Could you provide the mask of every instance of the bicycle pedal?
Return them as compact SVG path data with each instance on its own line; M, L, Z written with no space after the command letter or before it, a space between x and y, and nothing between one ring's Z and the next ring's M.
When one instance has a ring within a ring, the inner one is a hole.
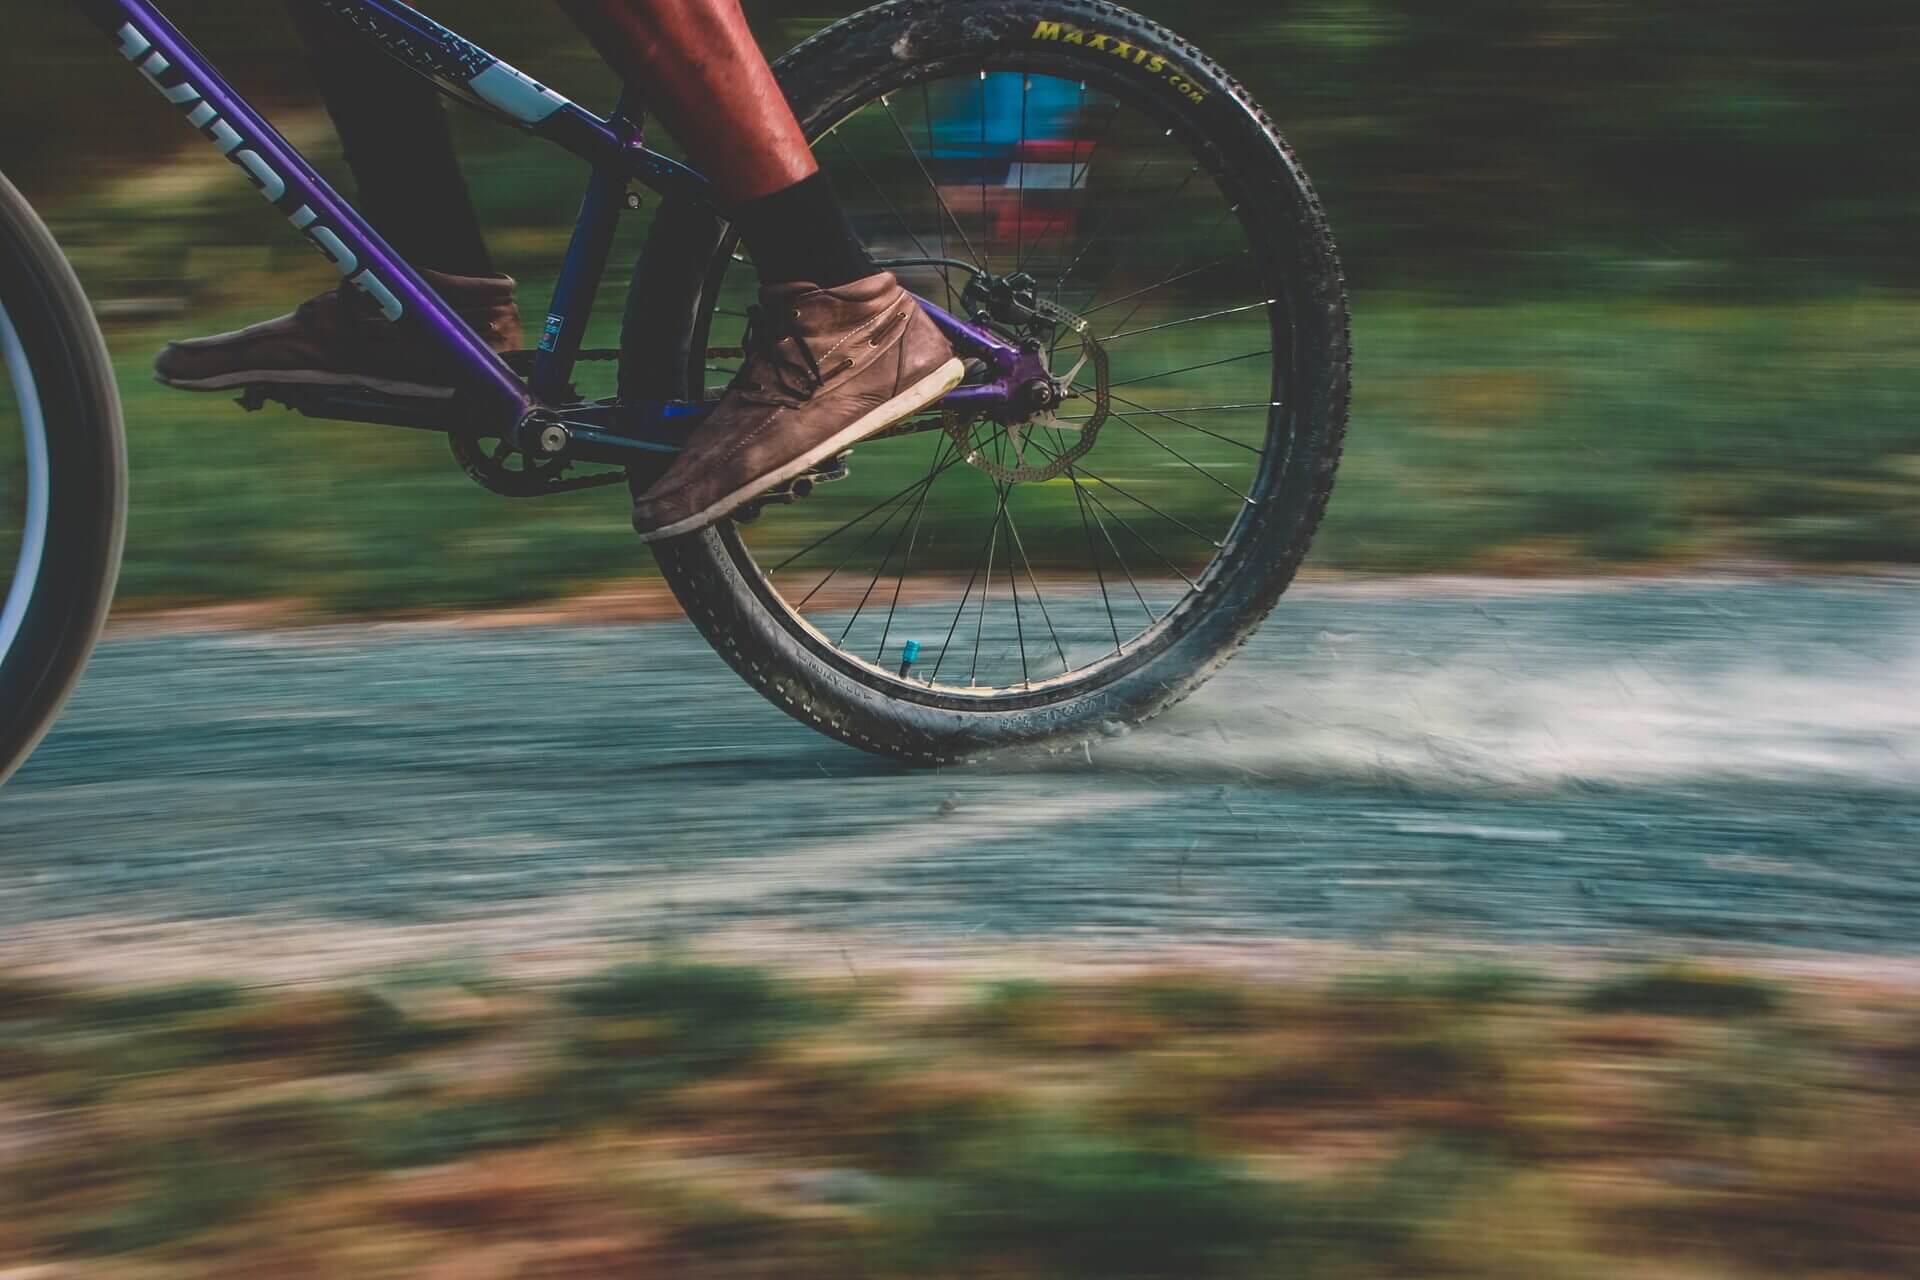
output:
M819 485L844 480L850 475L850 450L816 464L806 472L772 488L735 511L730 518L737 524L751 524L769 506L790 504L810 496Z
M330 420L447 429L459 421L454 398L399 395L356 387L285 384L257 384L244 387L235 402L246 412L260 412L271 402L305 417Z
M850 476L849 451L817 463L807 471L771 489L757 501L790 501L810 496L819 485L841 481Z
M808 482L809 489L820 484L832 483L844 480L850 475L850 464L851 450L818 463L796 480Z

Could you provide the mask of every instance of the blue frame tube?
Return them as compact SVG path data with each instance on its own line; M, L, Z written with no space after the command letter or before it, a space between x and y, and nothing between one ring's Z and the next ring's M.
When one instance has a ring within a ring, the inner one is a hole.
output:
M537 134L588 161L595 168L555 301L552 343L544 336L531 389L507 365L249 103L149 0L70 0L105 32L166 100L174 105L351 284L372 299L392 322L412 328L448 354L474 413L470 426L503 435L530 452L541 451L522 428L564 392L610 248L627 181L637 181L663 195L714 207L710 186L699 174L644 147L638 128L618 111L613 119L601 119L398 0L311 0L319 7L450 94L499 119ZM987 359L999 375L989 383L957 389L948 402L986 412L1006 409L1029 379L1047 375L1039 358L922 300L929 313L960 349Z
M558 403L566 394L625 205L629 177L624 169L601 164L593 170L537 349L529 385L536 398L548 404ZM639 128L627 118L627 99L624 94L609 124L626 131L638 146Z

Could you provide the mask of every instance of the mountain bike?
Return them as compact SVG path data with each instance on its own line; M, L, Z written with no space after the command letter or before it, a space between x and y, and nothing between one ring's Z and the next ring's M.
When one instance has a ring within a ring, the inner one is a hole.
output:
M1344 282L1320 203L1271 119L1212 59L1160 26L1104 0L890 0L828 27L778 60L775 73L879 261L900 275L969 364L968 377L934 407L764 495L712 528L656 545L657 566L692 621L739 675L789 714L851 745L930 765L1019 744L1070 742L1151 716L1193 691L1248 638L1291 581L1328 502L1346 424L1350 347ZM465 104L584 160L591 174L537 350L496 356L148 0L71 0L140 75L384 316L439 343L461 370L455 396L417 400L343 388L247 387L239 400L249 410L275 402L305 417L440 431L466 474L493 493L521 499L652 483L737 367L753 274L700 174L646 145L643 84L602 117L397 0L317 0L325 11ZM120 410L102 338L72 270L23 198L0 179L0 563L13 566L0 621L0 779L35 745L80 674L106 612L121 552L126 471ZM652 218L628 284L617 346L589 347L588 330L623 218ZM613 385L583 393L587 372L605 367Z

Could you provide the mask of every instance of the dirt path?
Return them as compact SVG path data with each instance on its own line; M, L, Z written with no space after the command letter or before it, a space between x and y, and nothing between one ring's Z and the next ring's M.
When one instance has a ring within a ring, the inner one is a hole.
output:
M1426 947L1762 951L1780 957L1920 955L1920 592L1896 580L1518 586L1438 582L1414 591L1320 585L1292 595L1244 656L1191 702L1149 729L1066 754L920 774L819 739L758 700L681 623L476 629L429 625L124 635L107 643L67 718L0 800L0 964L54 965L114 977L214 969L284 979L438 956L570 968L649 941L707 939L858 968L866 957L982 963L1054 949L1100 964L1199 947L1277 956Z

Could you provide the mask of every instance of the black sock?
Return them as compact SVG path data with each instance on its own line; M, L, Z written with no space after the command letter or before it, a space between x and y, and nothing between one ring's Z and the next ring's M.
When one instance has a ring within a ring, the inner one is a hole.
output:
M445 111L433 86L371 45L358 42L305 0L290 0L289 9L308 51L309 65L338 134L356 182L359 209L391 247L414 266L460 276L497 275L458 162Z
M830 288L876 273L879 269L850 224L823 170L784 190L746 202L734 210L732 216L764 285L803 281Z

